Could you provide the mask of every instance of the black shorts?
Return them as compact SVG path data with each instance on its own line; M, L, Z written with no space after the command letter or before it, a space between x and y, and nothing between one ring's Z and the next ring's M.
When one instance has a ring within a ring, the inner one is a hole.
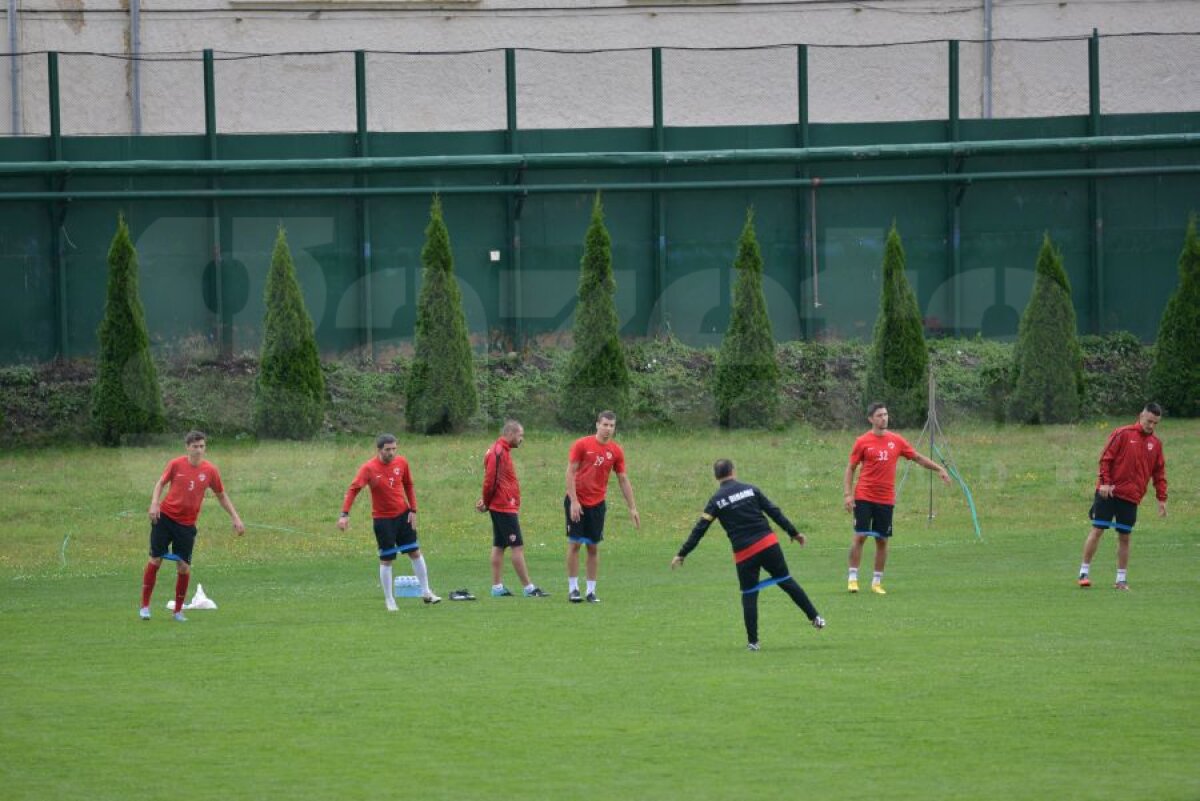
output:
M167 558L168 551L180 561L190 565L197 531L196 527L181 524L164 514L160 513L158 522L151 525L149 553L152 558Z
M598 505L590 507L583 505L581 519L577 522L572 522L570 515L570 509L571 503L569 497L564 498L564 507L566 515L566 533L569 541L588 545L598 545L604 538L604 526L606 510L606 501L601 501Z
M854 532L858 535L886 539L892 537L892 525L894 506L862 500L855 500L854 507Z
M493 546L501 549L511 547L522 547L523 543L518 514L493 511L489 509L493 530Z
M1097 492L1094 497L1093 503L1089 513L1092 525L1101 529L1114 528L1120 533L1130 533L1136 522L1138 505L1130 501L1112 496L1107 498L1103 497Z
M743 595L757 592L771 585L780 583L791 576L780 544L776 543L736 564L739 586ZM759 583L760 570L766 570L770 578L766 581Z
M396 517L392 518L377 518L373 520L374 531L379 551L379 561L393 561L398 553L407 553L418 549L417 532L408 521L409 512L407 511Z

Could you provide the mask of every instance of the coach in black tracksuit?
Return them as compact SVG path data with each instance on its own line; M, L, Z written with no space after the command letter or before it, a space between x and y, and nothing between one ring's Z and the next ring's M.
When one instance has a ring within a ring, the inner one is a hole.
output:
M681 566L689 553L696 548L714 519L718 519L731 541L742 597L742 602L749 650L758 650L758 591L776 583L805 613L815 628L823 628L825 624L803 589L791 576L777 537L770 529L767 517L774 521L796 542L803 546L805 538L777 507L757 487L736 480L732 460L722 459L714 463L714 475L721 486L708 503L688 538L671 562L672 569ZM771 578L760 583L759 576L764 568Z

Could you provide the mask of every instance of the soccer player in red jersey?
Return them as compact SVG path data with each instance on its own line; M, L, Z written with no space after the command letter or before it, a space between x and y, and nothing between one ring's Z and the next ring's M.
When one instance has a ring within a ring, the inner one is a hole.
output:
M844 505L846 510L854 515L854 535L849 555L848 590L852 593L858 592L858 571L865 541L869 536L875 540L874 572L871 587L872 592L883 595L882 578L886 563L889 539L892 535L892 522L895 500L895 475L899 458L906 458L938 474L945 484L951 481L945 468L916 452L904 438L887 430L888 412L885 404L876 402L868 406L867 417L872 429L859 437L853 445L844 477ZM860 464L862 468L857 484L853 486L854 474Z
M382 433L376 440L377 455L363 464L346 492L337 526L342 532L348 528L350 511L357 496L364 487L370 487L373 525L379 552L379 575L388 611L397 611L394 593L392 566L397 554L404 553L410 558L425 604L436 604L442 600L430 590L426 564L417 542L416 519L417 511L411 471L406 459L399 455L396 436Z
M1119 428L1112 432L1100 457L1097 487L1089 515L1092 527L1085 541L1078 582L1080 587L1090 587L1090 564L1105 530L1114 526L1118 535L1116 589L1128 591L1127 570L1131 532L1136 522L1138 506L1143 498L1150 480L1154 482L1160 517L1167 514L1167 483L1162 443L1154 434L1162 415L1162 408L1156 403L1147 403L1134 424Z
M523 426L517 421L509 419L505 422L500 436L484 456L484 476L481 495L475 506L477 511L490 513L493 530L493 544L490 561L493 582L491 593L492 597L510 597L514 594L504 586L501 578L504 550L509 549L511 562L522 584L524 597L547 597L548 594L532 583L527 569L519 520L520 487L510 451L522 445L524 434Z
M597 418L595 435L578 439L570 449L566 477L566 496L564 500L568 545L566 562L568 579L568 600L572 603L583 602L578 583L580 547L586 547L586 601L597 604L596 583L598 568L598 547L603 538L607 490L610 474L615 472L635 527L640 527L640 518L634 498L632 486L627 476L623 450L614 440L616 421L615 412L605 410Z
M150 602L159 569L164 558L175 561L177 566L174 620L182 622L186 620L183 614L184 599L190 579L190 568L197 529L195 525L207 490L211 489L221 506L229 515L236 535L243 535L245 527L225 490L218 469L205 459L207 438L203 432L192 430L185 437L186 455L171 460L154 486L148 512L151 523L149 560L144 570L139 616L145 620L151 619ZM170 485L164 500L162 490Z

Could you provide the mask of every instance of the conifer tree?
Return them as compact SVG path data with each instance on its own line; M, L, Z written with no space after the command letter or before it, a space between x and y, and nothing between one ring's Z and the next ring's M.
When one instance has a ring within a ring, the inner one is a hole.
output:
M108 274L105 313L97 332L99 347L96 383L93 388L92 407L93 430L101 443L111 446L120 445L124 436L161 432L165 426L165 414L156 369L151 356L144 310L139 291L137 255L125 219L121 215L108 254Z
M435 195L432 202L425 243L421 255L423 269L415 329L415 353L407 388L406 417L410 431L427 434L449 433L461 430L478 408L473 359L460 290L454 276L454 265L448 229L444 220L440 198Z
M308 439L320 430L324 418L325 386L312 320L307 311L284 230L279 227L266 283L264 335L254 401L254 425L257 435L265 438Z
M868 363L865 404L875 401L885 403L889 412L890 425L896 428L922 426L927 412L928 386L928 350L924 335L923 320L917 300L905 273L906 259L897 225L893 222L886 239L883 262L880 309L874 329L873 344Z
M616 412L620 420L628 406L630 376L619 334L619 323L614 298L616 286L612 268L611 239L604 222L600 196L597 192L584 243L574 328L574 344L569 360L560 402L560 417L563 423L573 428L585 428L595 422L599 412L608 409Z
M769 427L776 422L779 403L780 373L775 354L775 344L762 283L763 263L753 222L753 210L749 209L739 238L737 254L733 266L736 271L731 318L717 357L714 388L719 424L724 427Z
M1170 415L1185 417L1200 417L1200 237L1197 233L1197 218L1193 213L1189 219L1183 249L1178 260L1179 285L1168 301L1160 321L1155 349L1155 360L1150 374L1151 400L1159 402Z
M1021 319L1014 354L1015 383L1010 404L1010 417L1019 422L1044 424L1076 421L1080 415L1083 379L1082 351L1078 341L1076 315L1072 302L1070 285L1061 255L1046 232L1037 260L1035 281L1030 299Z

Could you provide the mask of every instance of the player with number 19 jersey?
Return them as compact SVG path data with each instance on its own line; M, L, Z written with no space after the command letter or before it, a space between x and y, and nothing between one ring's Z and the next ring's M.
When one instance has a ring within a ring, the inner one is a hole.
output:
M395 518L409 511L416 512L416 502L410 466L403 456L396 455L389 463L385 463L377 456L363 463L345 494L342 509L343 514L348 514L355 499L364 486L370 488L372 503L372 518L377 519L388 519Z
M614 471L619 475L625 474L626 470L623 449L613 441L601 444L595 435L581 438L574 443L569 453L569 461L579 465L575 477L576 495L581 506L589 508L594 507L605 501L610 475Z
M856 440L852 448L849 459L850 465L862 464L862 468L854 492L854 500L891 506L895 504L895 476L899 457L911 459L917 454L912 446L902 437L890 431L885 431L880 435L869 431Z

